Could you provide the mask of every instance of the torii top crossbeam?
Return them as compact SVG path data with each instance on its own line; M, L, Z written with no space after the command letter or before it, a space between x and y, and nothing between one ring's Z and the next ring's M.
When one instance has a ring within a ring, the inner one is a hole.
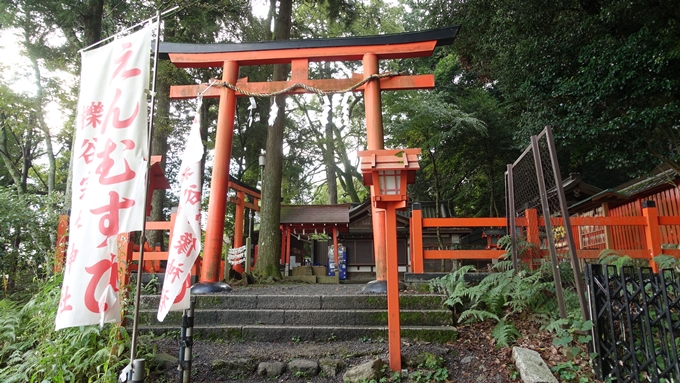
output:
M162 42L159 49L160 59L170 59L176 67L189 68L219 67L227 60L237 61L242 65L256 65L290 63L292 59L303 58L313 61L360 61L365 53L372 53L378 55L380 59L393 59L431 56L434 47L452 44L460 26L417 32L371 36L319 39L284 40L264 42L248 43L199 44Z
M161 43L159 50L160 57L169 59L176 67L189 68L223 67L223 82L236 87L239 91L226 87L211 87L204 93L204 97L221 97L215 142L215 153L202 268L200 282L217 282L219 278L219 267L222 249L222 238L228 181L228 174L237 97L250 93L269 94L281 91L297 83L323 91L345 89L378 74L380 60L431 56L436 46L452 44L460 26L446 28L419 32L363 37L293 40L235 44L205 44ZM429 89L434 87L434 74L374 78L352 91L364 91L367 133L367 150L384 149L383 138L380 90ZM352 61L363 60L364 73L348 79L309 79L309 62L326 61ZM290 81L250 83L247 78L238 80L239 66L291 63ZM374 245L376 257L377 279L385 279L385 251L384 212L374 208ZM174 99L194 98L206 89L207 85L171 86L170 97ZM310 93L303 89L295 89L286 93Z
M435 47L451 44L460 28L456 26L447 28L418 32L375 36L322 39L293 40L235 44L214 44L160 43L160 57L169 58L174 65L183 68L221 67L227 61L237 62L241 66L292 63L291 81L286 81L258 83L249 83L247 78L241 79L235 84L237 88L253 93L271 93L285 88L296 82L304 81L306 85L325 91L348 88L363 78L360 74L347 79L325 79L309 80L308 75L308 62L329 61L361 61L366 53L376 54L378 60L421 57L431 56ZM411 76L398 76L380 79L380 90L430 89L434 87L434 77L430 75L413 75ZM171 91L171 99L191 99L204 89L206 85L190 85L186 86L172 86ZM220 88L209 88L203 97L220 97ZM304 89L297 89L288 93L306 93ZM365 85L354 90L363 92ZM243 95L237 92L236 97Z

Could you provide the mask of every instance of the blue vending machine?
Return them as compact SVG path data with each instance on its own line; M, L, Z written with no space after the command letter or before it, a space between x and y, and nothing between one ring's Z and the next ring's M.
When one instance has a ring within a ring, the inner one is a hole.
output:
M328 256L328 276L335 276L336 269L339 269L339 280L346 280L347 276L347 255L346 248L342 244L338 244L338 252L339 268L336 268L335 261L334 253L334 249L333 245L329 245Z

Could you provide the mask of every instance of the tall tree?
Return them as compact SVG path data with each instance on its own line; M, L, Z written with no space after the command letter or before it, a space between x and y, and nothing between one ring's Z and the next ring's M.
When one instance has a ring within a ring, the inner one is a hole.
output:
M279 253L280 249L281 234L279 229L282 168L283 154L283 139L286 115L286 95L280 95L275 97L277 112L275 120L267 135L266 150L266 164L263 177L262 213L260 229L258 261L254 272L260 276L267 276L280 277ZM274 40L290 40L290 34L292 14L292 0L280 0L275 24L274 35ZM274 67L273 81L285 81L288 76L289 66L285 64L279 64Z
M677 48L680 43L680 3L674 1L614 0L585 1L565 0L549 3L542 1L493 1L489 0L449 1L434 0L427 3L431 25L463 24L457 44L460 60L465 68L476 73L481 81L499 90L519 121L522 137L537 133L547 125L552 125L558 143L569 152L570 170L577 171L595 162L610 169L634 172L664 162L680 173L680 135L677 130L680 113L680 74L676 68L680 67L680 55Z

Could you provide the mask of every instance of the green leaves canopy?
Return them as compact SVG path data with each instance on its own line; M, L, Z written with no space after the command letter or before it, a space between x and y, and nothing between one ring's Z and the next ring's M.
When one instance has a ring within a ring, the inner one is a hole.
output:
M610 0L590 1L562 0L556 2L507 0L472 0L468 1L433 1L430 21L439 25L458 23L463 25L456 43L463 68L476 74L478 82L498 89L519 119L520 135L524 138L539 131L547 125L552 125L558 142L570 149L572 171L589 162L598 161L610 168L632 171L665 161L680 173L679 136L680 60L680 3L673 1Z

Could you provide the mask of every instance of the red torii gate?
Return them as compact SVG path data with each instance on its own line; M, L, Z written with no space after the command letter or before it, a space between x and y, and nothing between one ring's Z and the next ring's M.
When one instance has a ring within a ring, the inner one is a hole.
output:
M434 75L402 75L379 78L372 78L379 73L379 60L432 56L435 46L452 44L460 26L446 28L419 32L377 36L311 40L295 40L237 44L203 44L161 43L159 51L161 57L170 59L173 64L181 68L223 67L222 81L248 93L270 94L299 84L325 91L331 91L353 87L361 80L372 79L353 91L364 91L368 150L384 149L381 100L380 90L430 89L434 87ZM203 258L200 281L204 283L218 282L221 256L230 162L237 97L247 96L238 91L227 87L205 89L207 85L171 86L170 99L190 99L205 91L204 97L220 98L213 171ZM308 79L309 62L332 61L359 61L363 63L363 75L354 75L348 79ZM279 81L252 83L247 78L237 79L240 65L291 64L291 81ZM385 211L373 208L374 251L376 255L376 279L383 282L386 278ZM312 93L306 89L297 88L288 90L287 94Z
M235 204L235 212L234 235L233 247L238 248L243 246L244 218L245 208L248 208L254 211L260 211L258 202L261 197L260 192L256 189L248 187L231 176L228 187L232 189L236 192L236 197L231 198L228 202ZM244 265L235 265L234 270L240 273L246 272ZM250 197L251 201L246 201L246 196ZM229 266L225 261L225 267ZM224 273L220 273L220 275L224 275Z

